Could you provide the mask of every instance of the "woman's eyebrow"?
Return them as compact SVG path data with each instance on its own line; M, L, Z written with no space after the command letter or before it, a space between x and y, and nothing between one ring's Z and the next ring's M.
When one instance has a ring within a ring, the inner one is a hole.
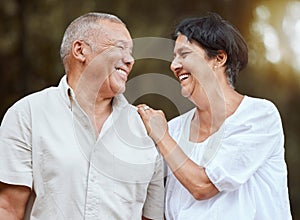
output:
M182 46L180 47L174 51L174 55L177 53L182 53L182 51L186 50L190 50L192 49L186 46Z

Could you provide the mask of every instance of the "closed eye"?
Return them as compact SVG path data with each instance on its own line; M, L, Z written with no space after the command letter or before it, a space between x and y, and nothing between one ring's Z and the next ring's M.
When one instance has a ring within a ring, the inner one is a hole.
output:
M126 49L125 48L124 46L120 45L116 45L116 47L122 50Z
M192 52L189 51L184 51L179 54L182 58L184 58Z
M132 51L132 47L130 47L126 45L121 44L117 44L114 46L124 51L126 50L130 51L129 52L131 56L133 52Z

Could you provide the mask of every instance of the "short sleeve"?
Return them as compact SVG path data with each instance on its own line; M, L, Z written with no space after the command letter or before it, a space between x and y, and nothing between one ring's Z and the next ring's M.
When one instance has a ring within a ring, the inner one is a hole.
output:
M164 219L164 186L163 177L164 179L163 173L164 175L163 166L163 161L162 157L158 154L155 166L155 171L149 184L147 191L147 195L143 210L143 216L151 219L160 220Z
M205 168L207 174L209 178L218 189L220 191L232 191L237 189L248 180L256 173L264 168L271 160L271 158L282 154L284 142L284 138L280 115L273 103L265 100L261 100L247 107L245 111L238 113L242 116L229 121L226 125L225 133L221 141L221 145L215 157ZM269 167L276 166L276 162L268 165ZM269 175L262 172L261 175Z
M31 142L30 113L29 109L28 104L25 100L20 100L9 109L6 113L2 121L0 129L0 181L8 184L21 185L32 187L32 165Z

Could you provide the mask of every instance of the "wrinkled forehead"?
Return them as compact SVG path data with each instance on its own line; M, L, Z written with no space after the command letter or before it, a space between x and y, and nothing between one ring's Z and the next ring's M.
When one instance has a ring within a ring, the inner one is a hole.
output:
M101 28L101 32L99 37L108 41L112 43L120 43L128 47L132 47L133 43L131 36L128 30L124 24L110 21L108 20L104 21L101 21L100 28Z

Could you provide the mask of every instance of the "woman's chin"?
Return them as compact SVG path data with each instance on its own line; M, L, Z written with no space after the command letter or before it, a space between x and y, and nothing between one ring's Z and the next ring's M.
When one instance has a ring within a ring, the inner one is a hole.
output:
M191 94L191 91L189 89L183 88L182 87L181 92L182 96L186 98L189 98Z

